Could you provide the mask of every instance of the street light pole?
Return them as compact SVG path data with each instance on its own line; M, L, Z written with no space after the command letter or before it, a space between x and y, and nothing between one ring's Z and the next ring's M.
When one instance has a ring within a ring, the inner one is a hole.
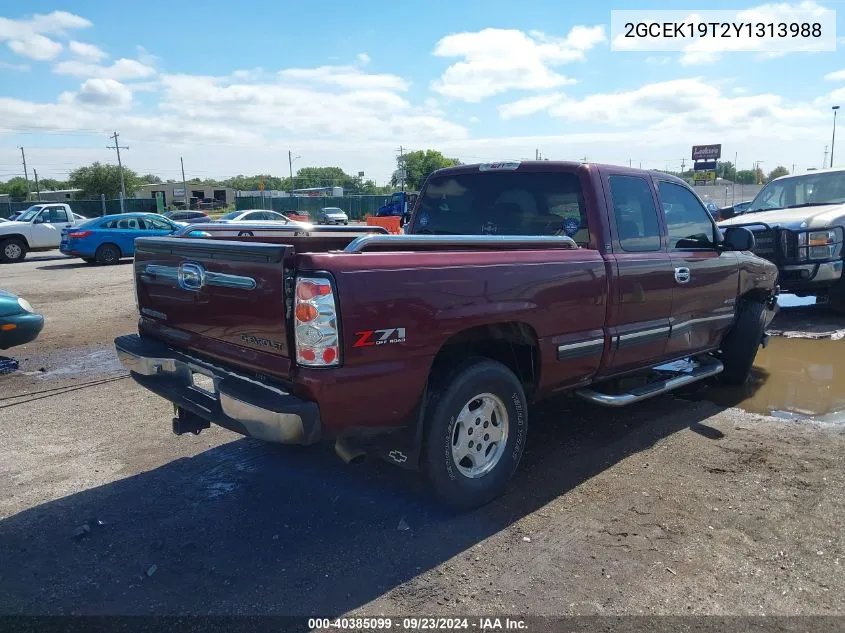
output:
M836 106L832 106L833 114L834 112L833 125L832 140L831 144L830 167L833 168L834 164L834 148L835 140L836 120L837 112L840 107L839 105L834 105Z

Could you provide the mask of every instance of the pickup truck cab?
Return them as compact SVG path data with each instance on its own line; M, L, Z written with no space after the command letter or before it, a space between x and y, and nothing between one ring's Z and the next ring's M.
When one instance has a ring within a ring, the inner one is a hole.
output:
M73 213L69 205L56 203L35 204L28 208L13 221L0 224L0 262L11 263L23 261L29 251L44 251L58 249L61 242L63 229L75 226L88 219Z
M624 406L717 374L730 383L744 383L776 309L776 266L752 254L753 233L740 227L720 233L698 196L681 180L662 173L596 164L542 161L468 165L440 170L428 178L413 211L406 235L287 235L215 236L215 224L197 224L176 237L137 239L134 267L140 331L114 340L118 355L137 383L172 402L175 408L174 433L199 432L213 423L265 441L304 444L333 439L337 453L347 461L366 452L425 473L440 498L457 509L485 504L503 491L521 459L533 403L558 393L571 393L603 406Z
M845 314L845 280L843 276L843 233L845 229L845 167L814 171L806 174L784 176L773 180L763 187L742 215L720 222L720 228L743 226L754 232L756 239L756 253L776 264L779 270L779 283L783 290L801 296L814 296L827 302L831 308Z

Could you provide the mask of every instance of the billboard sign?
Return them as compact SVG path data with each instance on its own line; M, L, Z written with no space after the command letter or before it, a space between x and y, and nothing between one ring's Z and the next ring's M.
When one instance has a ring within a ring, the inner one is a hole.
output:
M706 183L711 181L715 182L716 176L716 172L713 170L706 171L694 171L694 182L697 184L702 183Z
M698 161L694 163L694 171L715 171L717 168L717 160L707 160L705 161Z
M721 158L721 144L715 144L713 145L701 145L692 147L692 160L715 160Z

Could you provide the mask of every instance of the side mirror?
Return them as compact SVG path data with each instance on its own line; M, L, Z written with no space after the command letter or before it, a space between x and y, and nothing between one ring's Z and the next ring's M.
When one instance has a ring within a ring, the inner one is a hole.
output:
M724 240L723 245L727 250L740 251L753 251L756 244L754 234L748 229L744 227L727 227L724 232Z

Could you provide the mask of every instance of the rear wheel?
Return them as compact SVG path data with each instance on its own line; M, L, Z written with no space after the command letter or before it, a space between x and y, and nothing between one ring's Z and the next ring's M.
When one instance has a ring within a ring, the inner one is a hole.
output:
M121 255L120 250L116 245L107 243L100 246L95 253L95 259L97 263L104 265L111 265L116 264L119 262Z
M459 366L442 384L442 388L434 390L428 405L424 453L424 465L427 475L439 498L454 509L469 510L490 502L505 490L520 461L527 433L527 404L523 388L515 375L501 363L476 357Z
M725 368L720 376L722 382L732 385L741 385L745 383L750 375L754 360L765 333L765 307L761 303L750 301L744 301L740 307L737 322L725 338L722 345L721 359Z
M28 250L25 242L18 238L9 238L0 242L0 261L8 263L16 263L24 260Z

